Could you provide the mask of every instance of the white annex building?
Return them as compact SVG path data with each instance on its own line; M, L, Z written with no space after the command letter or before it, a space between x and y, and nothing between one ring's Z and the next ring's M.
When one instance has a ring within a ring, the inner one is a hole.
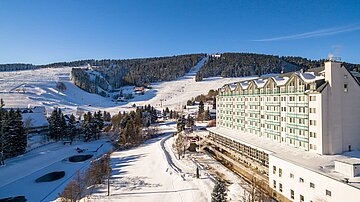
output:
M323 66L306 71L288 73L278 76L235 83L225 85L220 89L217 98L217 127L208 129L210 134L205 139L211 151L237 166L241 173L255 175L261 180L266 182L270 194L279 201L304 201L308 202L325 201L360 201L360 81L338 61L331 59Z

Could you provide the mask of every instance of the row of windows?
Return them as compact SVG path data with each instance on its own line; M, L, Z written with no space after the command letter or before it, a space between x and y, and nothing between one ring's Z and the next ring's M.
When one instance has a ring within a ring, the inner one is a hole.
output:
M294 190L290 189L290 197L291 199L295 199L295 194ZM313 189L315 189L315 184L313 182L309 182L309 187ZM331 191L326 189L325 191L325 195L327 196L331 196ZM281 177L282 177L283 173L281 168L279 168L278 176ZM305 182L305 180L303 178L299 177L299 183L304 184ZM282 192L283 192L283 186L280 182L279 184L279 191ZM276 189L277 187L277 185L276 180L273 180L273 188ZM273 166L273 174L276 175L276 166ZM300 201L304 201L304 196L300 194L299 199L300 197ZM290 173L290 178L292 179L296 178L294 176L294 174Z
M276 101L274 102L281 101L285 101L287 100L285 96L267 96L265 100L264 97L250 97L232 98L219 98L219 101L256 101L254 102L261 101ZM299 101L306 101L306 96L293 96L289 96L289 101L293 102L297 100ZM316 100L312 100L310 101L314 101ZM313 97L315 97L314 95ZM297 97L297 99L295 98Z

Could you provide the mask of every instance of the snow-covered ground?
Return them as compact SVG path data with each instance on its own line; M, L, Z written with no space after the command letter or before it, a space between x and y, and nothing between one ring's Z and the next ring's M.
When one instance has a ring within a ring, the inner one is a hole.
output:
M9 160L6 160L6 166L0 167L0 198L4 198L14 196L25 196L28 201L48 201L56 199L59 193L61 193L65 186L71 179L78 170L82 170L89 166L91 159L86 161L74 163L67 161L68 158L75 155L79 155L75 149L78 147L87 150L83 154L89 154L94 155L92 159L104 153L108 152L111 148L111 143L104 140L99 140L88 143L80 142L70 145L63 145L61 142L50 144ZM35 180L40 177L46 174L55 171L65 171L65 176L58 180L51 182L36 183ZM95 150L100 147L100 148L96 153Z
M46 107L49 112L55 107L60 107L67 113L79 113L86 111L104 110L114 113L125 110L132 110L132 104L141 105L150 104L159 109L167 107L174 109L182 109L182 105L186 105L186 101L200 94L205 94L212 89L217 89L227 83L240 81L250 78L223 78L219 77L207 78L200 82L195 82L195 75L206 60L205 57L193 70L184 76L174 81L155 83L151 85L152 89L124 103L113 103L111 99L88 93L75 86L70 80L71 67L53 68L12 72L0 72L0 98L4 99L6 107L27 107L29 104L33 106L37 105ZM214 182L209 172L202 170L202 176L199 180L194 177L196 167L193 161L178 161L171 150L171 139L165 135L149 141L138 147L124 151L113 153L111 162L113 167L111 197L105 196L105 189L100 187L91 197L93 201L209 201ZM105 152L111 147L109 143L103 140L89 143L79 143L65 146L60 143L55 143L44 146L18 157L8 160L6 166L0 168L0 198L21 195L25 195L28 201L47 201L55 199L77 170L85 168L89 165L89 161L78 163L70 163L64 159L76 154L75 147L86 148L90 154L100 145L105 144L96 155ZM63 170L67 173L64 178L53 182L43 183L35 183L35 179L47 173ZM163 133L169 134L175 131L173 125L165 124L159 127ZM59 81L64 82L67 89L63 92L57 92L56 85ZM230 195L239 192L240 188L235 183L231 187ZM201 157L196 161L201 164ZM221 172L225 172L226 168L222 168Z
M90 197L92 201L151 201L158 202L162 201L166 202L187 201L210 201L213 187L213 180L208 176L203 176L198 180L195 175L196 167L194 164L191 166L185 166L178 162L171 150L169 135L175 132L175 123L165 123L159 127L160 131L163 135L161 137L150 140L138 147L123 151L114 152L111 157L112 172L111 175L111 195L107 196L106 186L100 188Z
M151 84L152 89L145 92L145 95L139 95L127 102L117 103L111 101L111 98L106 98L99 95L85 92L73 84L70 80L71 67L55 68L47 68L34 70L30 70L10 72L0 72L0 98L3 98L7 107L12 107L14 108L31 106L45 106L50 113L54 106L61 108L67 113L79 114L83 111L89 111L106 110L112 113L117 113L124 110L131 110L133 104L140 105L150 104L159 108L163 108L168 107L174 109L179 109L181 105L186 104L186 101L200 94L205 94L212 89L217 89L227 83L239 81L250 78L226 78L218 77L206 78L200 82L195 82L195 77L196 73L208 58L203 58L188 74L173 81L155 83ZM63 92L56 91L56 84L60 81L65 84L67 89ZM126 90L133 87L123 87Z

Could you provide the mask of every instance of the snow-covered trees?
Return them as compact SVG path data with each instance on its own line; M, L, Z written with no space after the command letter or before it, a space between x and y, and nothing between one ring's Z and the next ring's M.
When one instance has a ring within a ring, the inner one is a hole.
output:
M225 185L221 182L217 182L214 187L213 191L211 195L211 202L226 202L227 193L227 189Z
M23 125L22 116L20 111L11 109L7 111L3 109L4 103L2 99L0 101L0 151L4 157L2 158L7 158L16 156L22 154L26 151L27 139L26 132Z

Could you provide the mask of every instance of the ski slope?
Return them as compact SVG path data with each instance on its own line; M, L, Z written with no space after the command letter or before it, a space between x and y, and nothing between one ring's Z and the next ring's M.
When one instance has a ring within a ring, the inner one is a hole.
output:
M7 107L11 108L26 107L29 105L36 106L45 106L48 112L52 111L54 107L60 108L67 113L73 113L79 115L86 111L106 110L114 114L124 110L132 110L132 104L141 105L149 104L159 108L163 108L168 107L174 109L179 109L190 99L200 94L205 94L212 89L217 89L227 83L235 82L251 78L226 78L218 77L206 78L200 82L195 82L195 77L196 73L202 66L206 62L207 58L203 58L191 71L184 76L173 81L161 82L151 84L152 89L146 91L144 95L140 95L123 103L114 103L110 98L106 98L96 94L92 94L82 90L73 84L70 79L71 67L55 68L48 68L31 70L8 72L0 72L0 98L3 98ZM61 93L56 90L56 85L59 81L63 82L67 89ZM130 89L133 87L129 86L123 89Z

